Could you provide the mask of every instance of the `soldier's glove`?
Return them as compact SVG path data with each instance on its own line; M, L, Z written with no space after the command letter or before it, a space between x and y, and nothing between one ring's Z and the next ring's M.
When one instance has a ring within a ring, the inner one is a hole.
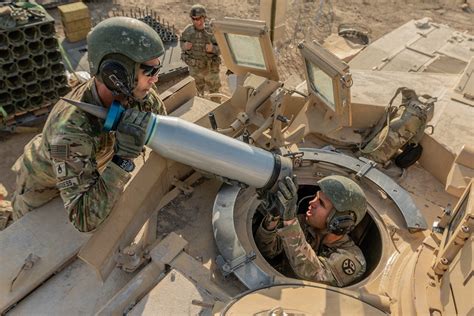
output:
M269 191L264 191L266 192L261 192L259 197L262 201L261 203L261 207L269 216L269 221L277 220L280 218L280 214L279 210L276 206L276 195L273 193Z
M147 127L150 121L151 114L148 112L142 112L135 109L127 109L122 116L120 121L117 126L116 132L115 153L118 156L125 159L133 159L139 156L143 149L145 141Z
M288 176L278 182L278 190L276 193L276 204L279 211L284 221L288 221L293 219L296 217L297 201L298 197L297 192L296 174L292 178Z

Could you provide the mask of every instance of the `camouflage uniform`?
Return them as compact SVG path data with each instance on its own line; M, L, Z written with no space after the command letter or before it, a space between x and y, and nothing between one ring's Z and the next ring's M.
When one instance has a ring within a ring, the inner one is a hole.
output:
M13 168L17 175L16 191L12 202L15 219L44 204L60 194L62 198L70 220L79 231L90 231L95 229L108 215L114 203L125 185L130 178L130 174L110 161L114 153L114 132L103 132L103 121L63 101L59 101L51 111L42 133L38 135L25 146L24 154L18 159ZM94 78L76 87L67 97L96 105L102 105L97 93ZM130 105L144 111L150 111L160 114L165 114L164 106L157 93L152 89L144 102Z
M189 67L190 74L195 80L196 86L200 95L204 95L205 86L207 83L210 93L218 93L221 86L219 75L219 69L221 61L219 56L220 52L216 41L211 29L207 26L202 30L197 30L191 23L183 31L180 39L182 54L181 58ZM210 43L213 44L213 53L207 53L205 49L206 45ZM184 42L191 42L193 47L189 50L184 50Z
M343 287L358 281L364 273L366 269L366 262L361 250L347 234L341 239L330 244L322 244L321 241L324 236L321 232L306 224L305 215L299 215L297 221L290 225L271 231L267 230L261 225L257 230L255 237L258 248L265 257L271 259L278 255L284 250L288 261L292 269L296 276L302 279L319 282L334 286ZM288 274L285 270L281 272Z

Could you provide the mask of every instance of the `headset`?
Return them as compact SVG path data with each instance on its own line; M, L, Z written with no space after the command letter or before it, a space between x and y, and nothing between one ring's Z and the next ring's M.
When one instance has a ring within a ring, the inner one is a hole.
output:
M351 211L344 211L342 212L338 211L333 207L327 219L327 227L328 231L336 235L342 235L346 234L350 232L354 229L357 218L355 212Z
M125 66L120 62L114 59L107 59L102 62L99 68L99 73L103 82L109 90L111 90L115 95L122 94L128 97L134 98L131 87L132 76L128 72Z

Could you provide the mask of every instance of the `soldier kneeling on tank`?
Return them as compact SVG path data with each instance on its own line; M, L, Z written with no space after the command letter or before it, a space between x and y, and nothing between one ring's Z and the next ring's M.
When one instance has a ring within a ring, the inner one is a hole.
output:
M126 109L114 132L104 128L104 121L62 100L58 101L50 113L42 133L33 138L25 147L23 155L18 159L13 168L17 173L17 183L12 202L14 220L60 195L71 222L79 231L86 232L95 230L107 217L127 182L131 177L130 173L134 167L133 159L142 154L150 112L165 115L164 105L157 94L155 84L158 80L158 72L161 66L159 57L164 54L163 44L157 33L143 22L127 17L114 17L105 20L94 27L87 37L89 62L92 78L74 89L66 96L71 99L109 108L114 100L122 104Z
M265 198L262 202L262 207L268 212L255 234L255 241L260 251L266 259L271 259L284 252L291 269L297 277L305 280L319 282L338 287L344 287L360 280L366 269L366 261L361 250L348 235L362 219L366 213L366 197L360 186L350 179L342 176L334 175L323 178L317 182L319 189L314 197L309 203L308 208L305 214L297 214L297 186L295 182L296 178L287 177L278 183L278 189L276 193L267 193ZM284 273L292 275L291 271L286 273L288 269L282 269Z

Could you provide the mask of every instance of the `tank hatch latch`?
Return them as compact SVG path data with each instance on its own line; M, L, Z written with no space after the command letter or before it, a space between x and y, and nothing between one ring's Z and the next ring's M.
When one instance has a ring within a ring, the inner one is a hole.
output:
M376 167L377 163L369 159L363 157L359 157L359 159L365 163L355 176L357 180L358 179L359 180L367 174L372 168Z
M252 261L256 258L256 254L254 251L250 251L250 252L239 257L235 259L230 262L228 262L220 255L219 254L216 258L216 262L222 273L224 277L227 277L239 268Z

